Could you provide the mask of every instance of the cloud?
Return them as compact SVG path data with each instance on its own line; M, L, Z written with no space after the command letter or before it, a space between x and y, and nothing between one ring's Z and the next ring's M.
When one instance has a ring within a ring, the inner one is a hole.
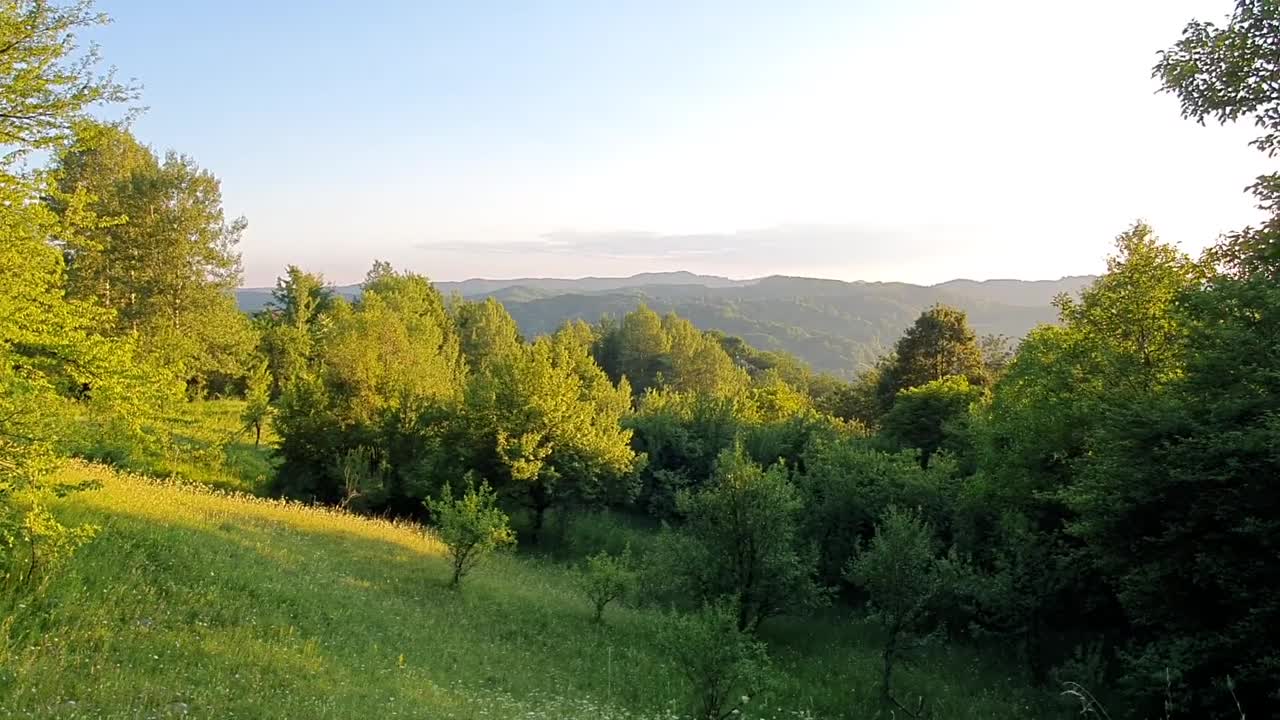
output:
M415 247L436 252L483 253L499 255L592 257L606 259L662 261L702 261L723 259L737 261L776 260L810 254L841 262L878 259L897 256L929 243L932 234L851 226L819 225L785 225L768 228L720 233L668 234L629 230L586 231L569 229L545 233L533 240L419 242Z

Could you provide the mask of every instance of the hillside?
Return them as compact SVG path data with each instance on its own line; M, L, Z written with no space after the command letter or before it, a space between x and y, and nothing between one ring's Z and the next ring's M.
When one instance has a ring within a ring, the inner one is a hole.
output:
M473 298L494 296L504 304L527 336L549 333L565 321L579 318L593 323L605 315L621 316L643 302L659 312L677 312L705 330L718 330L741 337L758 349L789 351L819 370L851 378L882 355L922 310L938 302L964 309L978 334L999 334L1019 339L1035 325L1055 321L1057 312L1049 304L1058 293L1076 293L1093 280L1092 276L1070 277L1052 281L991 280L983 282L956 280L932 286L897 283L868 283L776 276L744 281L685 273L667 273L618 278L479 280L436 283L441 291ZM240 308L250 312L261 308L270 296L269 288L238 290ZM358 285L335 288L346 297L358 296Z
M676 719L687 689L653 644L655 611L611 607L607 625L595 626L564 565L536 557L506 556L477 572L461 593L446 589L447 569L436 541L417 526L352 516L336 510L219 493L202 486L158 482L74 462L63 471L64 481L94 480L100 488L70 495L57 508L63 519L99 525L101 533L35 603L22 603L0 627L0 717L45 718L583 718ZM781 619L766 634L781 671L776 690L758 700L761 718L871 717L876 702L867 678L875 678L879 661L874 633L859 622ZM968 650L934 648L902 674L903 692L926 693L940 718L982 718L1019 716L1033 699L1006 683L1007 669L989 665Z

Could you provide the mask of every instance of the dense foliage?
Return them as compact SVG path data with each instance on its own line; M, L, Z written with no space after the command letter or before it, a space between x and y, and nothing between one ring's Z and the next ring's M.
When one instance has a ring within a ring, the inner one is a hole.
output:
M975 333L967 313L946 305L927 305L889 352L878 358L843 356L841 368L865 367L855 379L818 374L789 354L710 328L705 314L752 314L742 327L786 321L751 303L686 302L687 316L631 302L592 325L577 319L527 334L502 302L447 297L427 277L376 262L352 302L300 267L288 266L266 307L251 319L233 308L243 220L225 220L218 179L180 153L157 154L119 125L90 116L92 105L132 98L132 91L95 72L96 54L77 50L71 32L103 21L84 3L16 2L0 8L0 328L0 585L6 599L27 592L95 532L88 526L65 527L48 509L51 498L78 485L51 481L66 451L124 464L137 446L169 443L156 418L209 391L244 396L233 420L255 443L279 437L262 490L275 495L433 525L451 560L455 587L480 560L517 537L554 553L578 520L601 508L647 528L645 552L591 555L576 580L600 619L611 602L659 605L671 611L659 641L685 679L697 713L716 719L743 708L769 677L768 636L784 620L834 603L833 618L861 612L881 623L880 702L916 715L894 695L895 669L915 646L931 641L992 643L1034 684L1088 681L1095 696L1141 715L1213 714L1242 704L1252 717L1280 713L1280 488L1280 174L1264 175L1253 185L1266 221L1226 236L1197 260L1162 242L1140 221L1118 236L1105 275L1056 301L1057 323L1039 325L1017 343ZM1155 72L1195 120L1253 120L1263 133L1254 144L1270 156L1280 147L1280 101L1274 74L1280 10L1274 0L1241 0L1227 27L1193 22ZM805 313L839 315L839 298L798 305ZM790 286L776 277L752 292ZM49 166L27 166L41 152Z

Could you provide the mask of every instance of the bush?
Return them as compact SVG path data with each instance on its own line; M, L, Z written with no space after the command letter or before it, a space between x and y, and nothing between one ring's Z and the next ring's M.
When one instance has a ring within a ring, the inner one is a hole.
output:
M425 503L434 516L439 537L449 550L452 572L450 587L457 588L465 576L487 556L500 549L514 544L515 540L506 515L497 506L496 494L486 482L476 488L472 479L468 476L465 494L455 501L448 483L442 487L440 499L428 499Z
M752 697L766 690L770 681L770 665L764 644L738 627L737 612L732 603L720 602L706 605L696 612L684 614L672 612L667 615L659 632L658 643L669 656L674 667L689 683L693 709L697 716L709 720L719 720L742 712Z
M10 497L0 504L0 596L21 589L28 589L39 584L54 569L71 555L80 546L92 539L97 531L97 527L86 525L68 527L60 524L46 508L31 499L17 499Z

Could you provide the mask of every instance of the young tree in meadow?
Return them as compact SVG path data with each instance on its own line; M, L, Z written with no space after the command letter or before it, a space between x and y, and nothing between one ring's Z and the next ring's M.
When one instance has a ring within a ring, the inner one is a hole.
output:
M867 592L872 612L886 633L885 645L882 650L881 697L885 704L897 703L892 694L892 671L914 643L923 639L935 625L931 605L943 590L947 573L944 562L935 551L932 529L914 513L891 507L876 528L874 537L851 558L846 568L846 577Z
M614 556L604 550L587 558L577 578L578 587L591 603L594 609L593 620L597 623L602 623L604 610L611 603L624 599L636 589L638 574L629 544L620 555Z
M731 603L714 602L703 605L692 613L670 612L665 616L657 637L660 647L666 651L672 665L688 684L692 694L695 717L705 720L721 720L741 714L750 709L752 699L768 688L772 679L770 662L765 644L738 626L736 610Z
M713 479L703 489L678 496L678 510L685 517L679 553L673 553L667 571L702 603L725 598L732 600L739 630L754 632L764 620L783 612L808 610L825 600L825 594L815 581L816 555L800 538L801 497L778 464L765 470L750 460L740 446L721 452Z
M339 454L337 461L337 471L341 481L342 497L339 506L345 509L354 509L378 504L383 498L385 491L384 480L386 469L384 460L371 447L360 445Z
M892 362L882 371L878 393L882 407L887 409L900 391L953 375L967 378L971 384L980 385L985 382L985 366L982 351L963 311L943 305L937 305L924 311L896 344Z
M260 447L263 426L268 422L272 409L270 401L271 377L266 362L259 362L250 370L246 380L245 405L240 418L246 427L254 429L255 447Z
M430 499L425 503L432 514L438 536L447 548L451 567L450 587L458 588L467 574L494 552L515 543L515 536L510 528L507 515L497 506L497 494L483 481L477 488L472 478L468 477L463 495L455 500L450 485L444 483L438 499Z

